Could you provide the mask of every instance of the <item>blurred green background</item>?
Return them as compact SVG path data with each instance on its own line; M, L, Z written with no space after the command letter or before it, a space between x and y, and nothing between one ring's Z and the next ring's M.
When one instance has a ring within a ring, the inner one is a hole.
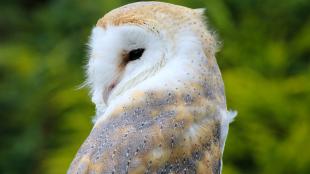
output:
M225 80L228 107L238 110L238 116L231 126L224 155L223 174L249 173L258 174L310 173L310 16L310 0L213 0L197 1L166 1L194 8L205 8L210 26L215 29L223 42L223 46L217 57ZM86 45L91 29L99 18L112 9L133 1L119 0L94 0L90 1L80 0L0 0L0 112L1 116L0 127L1 142L0 147L0 174L31 173L45 173L50 174L65 173L80 145L88 135L92 126L91 120L95 107L91 104L87 89L77 90L77 86L84 81L83 66L86 62Z

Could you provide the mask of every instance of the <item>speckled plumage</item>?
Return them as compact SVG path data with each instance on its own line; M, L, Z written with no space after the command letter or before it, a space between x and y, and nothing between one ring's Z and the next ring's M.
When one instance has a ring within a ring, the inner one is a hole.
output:
M140 2L121 7L110 12L98 21L97 26L103 30L107 30L111 27L128 26L133 25L146 30L156 37L160 38L160 43L166 43L170 46L164 46L163 53L154 66L152 65L141 73L133 77L127 77L123 75L124 70L115 67L118 72L109 84L117 80L117 84L106 102L100 98L92 99L97 106L105 104L104 110L100 113L90 134L79 150L69 169L68 173L183 173L221 173L221 160L229 123L232 118L227 112L223 81L215 59L216 45L215 39L205 26L201 11L165 3L153 2ZM93 59L102 59L95 51L92 51ZM97 69L92 70L90 62L89 75L98 73ZM90 77L89 82L90 86L96 85L96 81ZM92 95L97 95L95 88ZM180 47L187 47L180 51ZM168 56L177 57L173 59Z

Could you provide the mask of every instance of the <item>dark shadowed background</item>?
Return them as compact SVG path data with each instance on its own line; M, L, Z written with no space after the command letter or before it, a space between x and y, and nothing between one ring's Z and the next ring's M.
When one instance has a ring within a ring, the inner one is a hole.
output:
M169 2L195 8L205 8L209 24L217 33L222 43L222 50L216 55L225 81L228 107L237 110L239 114L231 125L224 155L223 174L251 173L256 174L310 173L310 32L310 0L304 0L195 0L170 0ZM76 152L92 128L91 119L94 114L94 106L91 104L87 89L77 90L77 87L84 81L83 65L87 62L86 45L91 29L99 18L112 9L134 1L118 0L13 0L1 0L0 5L0 126L0 173L6 174L25 173L45 173L50 174L65 173Z

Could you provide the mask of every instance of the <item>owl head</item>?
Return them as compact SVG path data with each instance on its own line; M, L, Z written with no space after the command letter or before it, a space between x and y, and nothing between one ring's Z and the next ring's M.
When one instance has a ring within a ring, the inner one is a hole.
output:
M219 73L214 56L216 49L216 42L213 36L206 27L203 16L203 10L199 9L193 9L161 2L138 2L118 8L108 13L98 21L96 26L93 28L89 43L89 58L87 66L87 84L91 89L92 101L95 103L97 111L97 117L102 115L109 108L113 107L114 103L122 102L130 99L130 95L125 95L135 90L156 89L164 88L167 90L173 90L184 87L186 82L202 80L203 73L208 74L208 68L213 68L215 75L219 75Z

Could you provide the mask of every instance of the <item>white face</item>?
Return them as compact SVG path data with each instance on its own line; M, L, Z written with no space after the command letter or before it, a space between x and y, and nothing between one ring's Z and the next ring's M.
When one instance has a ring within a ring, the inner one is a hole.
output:
M165 43L160 38L160 36L152 32L146 30L140 27L126 25L128 26L118 26L116 27L112 26L105 29L99 27L95 27L92 32L89 45L90 49L90 56L87 68L87 76L88 74L87 84L90 85L92 94L92 100L96 105L97 115L103 113L110 100L120 95L127 90L133 87L145 79L150 72L155 69L159 62L163 61L165 53Z

